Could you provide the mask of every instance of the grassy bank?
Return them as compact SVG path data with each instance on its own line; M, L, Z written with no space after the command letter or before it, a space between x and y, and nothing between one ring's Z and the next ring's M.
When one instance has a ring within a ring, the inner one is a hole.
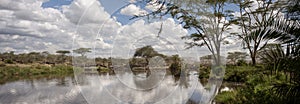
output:
M61 65L57 65L50 67L51 66L41 65L31 65L23 66L13 65L11 66L4 66L0 67L0 78L5 77L28 76L33 76L50 75L54 74L58 75L67 74L73 73L73 69L72 66Z
M298 101L299 99L297 94L298 94L297 90L294 92L290 92L295 95L278 96L278 93L282 93L285 89L292 90L298 88L295 83L290 82L290 77L285 75L285 73L283 72L272 73L270 70L266 70L264 67L256 66L257 67L249 66L229 66L226 68L226 72L223 83L229 82L235 82L243 84L242 86L235 86L233 90L231 91L227 91L221 92L216 96L215 101L218 104L275 104L273 103L283 104L287 102L287 101L292 102L294 102L289 100L293 100ZM279 90L276 90L276 86L278 86L278 84L281 84L286 85ZM293 85L297 87L293 87L289 88L288 85L290 84L295 84ZM234 87L230 86L228 86L232 88ZM291 97L288 96L293 96Z

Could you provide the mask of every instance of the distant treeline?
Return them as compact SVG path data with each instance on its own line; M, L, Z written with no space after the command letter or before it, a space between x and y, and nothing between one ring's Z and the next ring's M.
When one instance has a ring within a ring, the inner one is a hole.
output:
M5 64L30 64L34 63L45 64L54 64L52 65L59 64L68 64L70 65L72 61L72 57L64 54L51 54L48 52L32 52L28 53L14 54L14 52L7 52L3 53L0 53L0 62L4 63Z

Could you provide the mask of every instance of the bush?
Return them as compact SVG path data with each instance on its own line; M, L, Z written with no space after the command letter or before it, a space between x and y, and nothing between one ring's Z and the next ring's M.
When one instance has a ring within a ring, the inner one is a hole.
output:
M7 65L3 62L0 62L0 67L5 67Z
M244 66L248 65L246 61L244 60L238 60L237 62L237 66Z
M279 97L274 93L276 92L272 91L274 81L275 82L281 82L286 80L286 79L283 73L279 73L276 75L271 75L259 67L239 66L230 66L227 72L227 80L234 80L229 76L233 76L232 74L228 74L228 73L232 73L235 72L237 76L243 78L243 81L245 85L240 87L236 87L238 88L232 92L223 92L217 95L215 99L218 103L233 104L272 104L274 103L279 104L284 103L286 102ZM239 75L242 74L244 75Z
M13 61L9 59L3 61L8 64L13 64Z
M16 75L19 76L38 75L42 75L57 74L68 74L73 73L73 67L71 66L58 65L52 68L40 65L37 66L26 67L10 66L0 67L0 76L6 76L8 77Z
M99 72L103 72L106 73L110 71L110 69L105 67L98 67L97 71Z
M215 97L215 102L217 103L232 104L236 104L240 102L237 100L237 91L225 91L220 93Z
M173 62L169 68L171 72L171 74L177 76L178 74L179 76L181 72L181 68L180 63L175 62L174 64Z
M244 82L248 79L246 79L248 75L250 75L254 74L261 69L255 67L249 66L227 66L225 72L224 80L226 81L235 82Z
M206 65L201 65L200 68L199 75L199 79L208 79L210 74L211 67L205 66Z

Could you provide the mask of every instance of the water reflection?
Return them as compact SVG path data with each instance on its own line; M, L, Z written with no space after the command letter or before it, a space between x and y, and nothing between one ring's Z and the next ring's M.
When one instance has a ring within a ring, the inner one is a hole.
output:
M163 104L174 104L195 103L207 103L207 99L213 94L213 91L204 90L204 87L199 83L198 79L193 76L195 73L186 76L186 83L182 83L181 81L177 80L172 76L165 76L163 80L152 88L147 90L139 90L129 87L125 84L120 82L117 77L113 75L83 74L75 78L80 82L76 85L74 77L67 77L51 79L23 80L12 82L7 83L0 86L0 104L56 104L60 103L67 104L75 104L92 103L90 104L98 103L102 104L133 103L141 103L150 104L154 103ZM144 86L151 85L155 82L155 78L160 77L160 74L155 75L151 81L146 83L142 83L144 79L137 78L133 77L128 73L124 73L121 77L129 81L138 88L144 88Z
M70 77L62 77L64 78L47 79L47 78L35 80L23 80L12 82L6 83L2 85L0 85L0 104L42 104L40 103L47 104L53 104L64 103L69 104L67 103L74 104L82 104L86 103L86 102L81 95L79 91L79 88L75 86L74 82L74 78Z

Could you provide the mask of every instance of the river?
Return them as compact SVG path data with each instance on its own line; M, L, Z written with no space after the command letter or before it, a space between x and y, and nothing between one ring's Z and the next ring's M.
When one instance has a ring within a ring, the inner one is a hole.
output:
M106 74L98 75L100 74L82 74L75 76L68 76L56 78L44 78L25 80L19 80L5 83L0 86L0 104L80 104L89 103L94 104L96 103L101 104L138 103L153 104L151 103L166 104L175 104L192 103L207 102L209 98L213 95L213 90L205 90L201 83L197 80L193 80L198 76L189 76L184 79L186 81L181 81L182 79L177 79L170 75L162 77L157 76L153 77L155 79L145 80L142 76L141 78L124 73L124 74L118 76ZM127 82L123 82L122 80L127 80ZM159 78L159 81L155 80Z

